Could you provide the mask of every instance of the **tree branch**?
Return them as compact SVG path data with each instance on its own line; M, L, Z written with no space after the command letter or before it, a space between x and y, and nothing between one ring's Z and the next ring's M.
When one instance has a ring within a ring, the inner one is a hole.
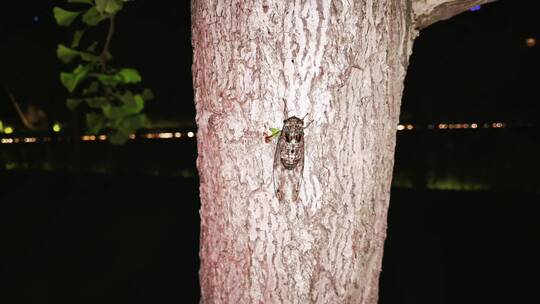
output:
M14 96L6 85L4 83L4 88L6 92L13 104L24 126L30 129L34 129L34 127L27 119L25 115L22 111L19 105Z
M412 0L412 4L415 17L415 27L420 30L436 22L450 18L475 6L478 5L496 1L497 0Z
M104 47L100 56L102 64L101 68L103 73L106 71L106 67L107 57L108 56L111 42L115 29L115 15L110 16L109 25L109 29L107 35L106 41Z

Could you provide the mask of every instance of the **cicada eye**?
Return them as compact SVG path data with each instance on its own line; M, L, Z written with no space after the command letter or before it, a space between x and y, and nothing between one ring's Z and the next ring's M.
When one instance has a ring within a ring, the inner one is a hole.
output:
M291 141L290 134L288 133L286 133L285 136L287 142L290 142Z
M296 136L295 140L298 142L300 142L302 138L301 134L296 134Z

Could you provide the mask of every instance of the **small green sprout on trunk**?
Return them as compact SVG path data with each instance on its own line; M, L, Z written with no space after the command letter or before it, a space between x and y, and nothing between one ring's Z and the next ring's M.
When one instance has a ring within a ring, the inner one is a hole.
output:
M138 71L132 68L114 68L108 64L113 59L110 51L111 43L115 28L116 17L128 0L65 0L69 3L79 3L82 10L70 11L56 6L53 10L57 25L65 27L79 27L73 31L73 38L69 46L59 43L57 50L57 57L66 64L73 65L72 71L60 73L60 80L69 92L70 96L66 102L68 108L72 111L82 105L87 105L86 124L89 133L96 134L107 131L110 142L114 144L123 144L129 139L131 134L148 125L148 120L143 111L146 102L154 98L151 90L145 89L138 93L132 92L129 87L141 82L142 78ZM103 22L108 22L108 30L104 41L84 41L85 33Z
M271 138L277 137L281 134L281 130L277 128L270 128L269 132L265 135L265 142L268 143L273 139Z

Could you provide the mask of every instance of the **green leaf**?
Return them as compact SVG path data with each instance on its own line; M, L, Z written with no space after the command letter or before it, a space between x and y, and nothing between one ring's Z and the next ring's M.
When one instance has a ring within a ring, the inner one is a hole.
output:
M71 62L72 59L79 55L79 52L75 50L69 48L61 44L59 44L57 48L57 57L62 61L67 64L67 63Z
M104 14L106 5L107 5L108 0L95 0L96 6L97 11L102 14Z
M145 101L150 101L154 99L155 98L153 93L151 89L146 88L142 93L142 96Z
M119 75L124 83L137 83L141 81L143 79L140 75L137 70L129 68L125 68L119 71L117 75Z
M102 107L105 117L111 120L119 120L126 117L130 114L128 110L122 106L118 107L110 105L112 104L108 104Z
M86 116L86 124L89 130L89 133L93 134L97 134L106 127L106 119L102 114L94 113L87 113Z
M110 105L103 108L104 113L107 118L114 120L123 118L129 115L137 114L141 112L144 108L144 100L140 94L135 95L129 90L122 95L115 95L123 104L120 106L114 106Z
M69 110L74 111L79 105L82 101L81 99L76 99L70 98L66 100L66 105Z
M71 46L73 48L75 48L79 46L80 41L82 38L85 32L84 30L78 30L74 32L73 40Z
M87 51L91 52L95 52L96 48L98 44L97 42L93 42L87 49Z
M107 104L101 109L103 109L103 113L108 119L113 120L119 120L129 115L128 111L123 107L115 107L109 104Z
M279 135L281 132L281 130L277 128L270 128L271 133L270 137L273 137Z
M82 52L80 52L80 55L83 60L89 62L96 62L100 60L100 57L96 55L88 53Z
M90 76L96 77L103 85L115 87L120 83L121 83L121 79L116 75L110 75L99 73L95 73L97 74L93 74Z
M135 115L131 115L119 121L121 122L117 125L117 128L109 133L110 142L114 144L124 144L129 138L129 136L137 130L148 125L148 120L146 114L139 114Z
M122 129L126 131L126 133L132 133L136 131L136 130L146 126L148 124L148 120L146 115L144 114L136 114L138 115L133 115L126 118L121 122L120 127Z
M59 26L63 26L67 27L71 25L74 20L82 13L80 12L76 12L68 11L58 7L54 7L53 11L56 21Z
M93 94L97 92L99 88L99 83L97 81L93 81L88 88L84 89L83 91L83 95Z
M138 94L134 96L133 101L133 102L125 104L124 106L129 113L132 114L136 114L140 112L144 109L144 100L141 95Z
M89 62L94 62L99 61L100 58L98 56L88 53L77 51L73 49L67 47L61 44L59 44L57 50L57 57L65 63L68 63L75 57L80 55L83 60Z
M105 19L106 19L106 17L102 16L95 7L91 7L83 16L83 22L90 26L95 26Z
M108 14L115 14L123 8L123 2L120 0L109 0L105 9L105 12Z
M93 5L93 1L91 0L69 0L66 2L71 3L84 3L86 4Z
M67 88L69 92L73 92L81 81L85 79L87 75L89 70L89 66L85 66L79 65L72 73L68 73L62 72L60 76L62 84Z
M132 92L128 90L122 95L118 95L117 97L125 104L132 104L135 102L133 93Z
M123 2L120 0L96 0L96 8L99 13L104 14L112 15L115 14L123 8Z
M98 109L103 107L109 103L106 97L93 97L91 98L85 98L85 100L90 108L94 108Z
M109 119L114 120L118 120L123 119L127 116L140 113L144 108L144 101L141 95L134 95L128 91L123 95L121 99L124 103L123 105L119 106L113 106L109 103L108 103L102 107L104 115Z

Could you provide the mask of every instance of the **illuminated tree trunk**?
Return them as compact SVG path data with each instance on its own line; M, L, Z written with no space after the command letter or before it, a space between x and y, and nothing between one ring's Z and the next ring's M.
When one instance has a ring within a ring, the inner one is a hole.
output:
M392 175L395 139L404 79L413 42L418 29L483 1L419 0L414 3L403 0L278 0L272 1L192 0L194 61L193 70L196 99L201 209L200 279L203 303L376 303L386 229L386 219ZM270 127L280 128L285 117L283 113L284 103L288 106L288 116L306 117L306 122L312 122L305 131L305 166L299 201L279 203L274 194L272 165L276 141L265 143L264 136Z

